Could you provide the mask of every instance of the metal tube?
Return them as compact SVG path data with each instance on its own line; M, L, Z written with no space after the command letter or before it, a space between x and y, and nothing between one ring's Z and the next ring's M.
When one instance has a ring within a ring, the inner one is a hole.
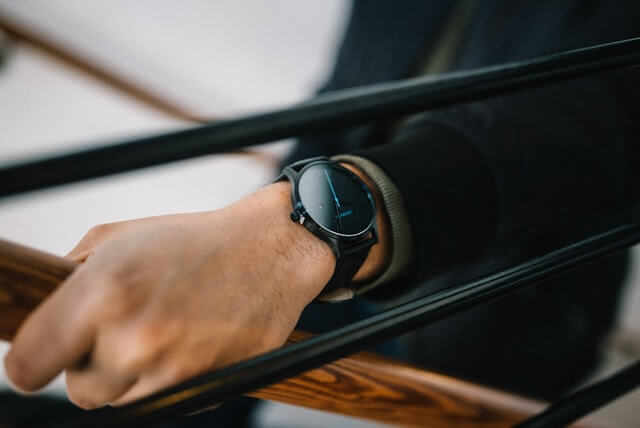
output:
M328 93L296 106L266 113L211 124L191 129L47 157L0 167L0 197L172 162L204 155L225 152L290 137L308 134L318 131L433 109L453 104L481 99L586 75L640 64L640 37L626 40L549 55L531 59L467 71L450 73L435 77L424 77Z
M519 424L514 428L537 428L566 426L622 395L632 390L640 384L640 360L604 379L577 391L550 406L544 411Z

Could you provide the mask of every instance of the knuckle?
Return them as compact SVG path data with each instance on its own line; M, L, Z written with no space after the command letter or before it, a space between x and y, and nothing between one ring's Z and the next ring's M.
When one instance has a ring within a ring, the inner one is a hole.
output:
M153 323L146 323L135 328L132 340L134 343L134 349L138 348L138 352L143 354L156 353L162 338L162 329L157 325Z
M96 299L104 306L108 307L109 310L120 314L126 314L139 307L142 302L141 297L145 296L144 284L140 284L137 280L131 273L127 271L127 266L125 264L117 266L101 267L99 274L94 272L92 277L85 282Z
M151 367L160 359L161 349L158 345L158 336L156 329L144 326L135 328L135 330L122 340L119 347L121 351L116 361L116 368L119 372L129 374L138 373L142 372Z
M92 284L92 288L98 288L98 290L93 290L93 292L99 293L99 297L111 305L125 305L127 301L127 288L125 283L117 279L114 273L106 272L101 274L100 278L94 280L94 284Z
M90 228L81 240L79 245L80 247L89 248L100 242L104 238L110 233L112 232L115 227L116 223L105 223L96 225Z
M111 228L112 224L106 223L102 224L95 225L89 229L89 230L85 236L87 238L98 238L107 233L110 228Z
M80 246L86 247L97 241L102 236L105 234L105 225L96 225L89 229L89 230L80 241Z
M97 273L88 271L83 273L83 277L77 279L75 294L77 297L76 304L74 321L79 322L88 322L92 324L97 325L109 319L116 311L121 309L121 301L124 296L119 296L116 290L116 285L109 275L102 272Z
M112 226L108 224L102 224L94 226L88 230L78 243L69 254L69 257L78 261L84 261L91 256L95 248L107 235Z
M138 302L134 297L131 284L127 281L117 278L117 273L105 270L97 272L90 272L92 275L83 284L86 295L86 316L105 320L114 319L121 319L130 316L139 307Z
M133 347L121 347L122 352L114 361L115 368L118 373L127 374L134 374L142 372L149 364L152 359L150 353L140 349L140 347Z
M115 372L122 374L133 374L139 372L138 366L141 364L138 358L132 355L129 349L122 349L122 353L115 357L112 364Z
M199 373L199 372L204 370L204 368L200 370L196 369L193 365L183 362L170 365L166 370L166 379L169 385L173 385L183 381L191 378Z

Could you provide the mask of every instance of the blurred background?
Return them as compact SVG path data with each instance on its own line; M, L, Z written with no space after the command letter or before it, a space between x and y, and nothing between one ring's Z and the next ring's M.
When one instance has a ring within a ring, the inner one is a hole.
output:
M0 160L2 164L40 154L72 149L191 126L198 121L221 119L291 104L308 98L327 74L349 10L349 2L342 0L307 1L289 0L254 1L210 0L190 0L182 3L166 0L111 1L69 0L54 3L43 0L0 0ZM271 180L291 142L273 143L247 153L205 157L0 201L0 237L59 254L66 254L92 225L150 215L212 209L229 204ZM630 275L616 334L606 344L608 357L594 379L640 356L640 264L636 263ZM356 427L373 425L369 423L270 403L260 410L260 426ZM640 426L640 393L636 392L600 411L596 416L612 426ZM59 379L43 393L64 396L64 385ZM8 388L0 371L0 389ZM0 344L0 355L7 351L7 344ZM636 250L636 260L640 262L640 252Z

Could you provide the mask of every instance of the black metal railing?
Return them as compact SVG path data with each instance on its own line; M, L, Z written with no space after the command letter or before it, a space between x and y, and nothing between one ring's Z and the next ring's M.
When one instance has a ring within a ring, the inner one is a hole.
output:
M198 127L192 129L68 153L0 167L0 198L25 192L215 153L221 153L284 138L309 134L330 126L334 128L476 100L605 71L640 65L640 37L627 40L550 55L534 59L468 71L382 84L331 93L290 108ZM369 345L401 334L469 307L539 281L557 273L582 265L606 254L634 245L640 241L640 223L632 217L628 223L524 263L407 303L342 328L199 377L119 409L103 409L91 412L77 421L65 421L63 426L137 426L194 412L226 398L256 389L360 350ZM615 377L567 399L522 426L551 426L561 413L564 422L570 422L630 389L638 383L638 365L625 372L626 383Z

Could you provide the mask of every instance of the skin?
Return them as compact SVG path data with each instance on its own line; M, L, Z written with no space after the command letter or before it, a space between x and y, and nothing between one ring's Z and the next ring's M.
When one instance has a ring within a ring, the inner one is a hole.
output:
M321 291L333 273L335 259L328 245L288 217L291 210L290 184L285 182L270 185L223 209L206 212L153 217L98 226L90 230L67 257L83 263L22 325L4 362L8 378L19 391L28 392L42 388L61 372L66 372L67 391L71 401L85 409L127 403L199 374L282 346L293 329L302 311ZM357 169L347 166L367 181L378 201L378 222L381 241L375 245L354 280L367 280L376 276L387 265L389 255L388 222L375 188Z

